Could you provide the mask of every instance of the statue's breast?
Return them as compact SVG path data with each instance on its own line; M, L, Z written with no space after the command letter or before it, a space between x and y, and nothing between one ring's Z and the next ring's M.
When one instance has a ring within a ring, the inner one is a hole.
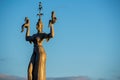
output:
M39 41L40 43L41 39L40 37L36 37L35 39L38 43Z
M35 45L41 45L43 40L43 35L41 34L35 34L34 37L34 41L33 41Z
M37 35L34 39L34 44L39 45L41 45L43 40L42 41L42 37L38 36Z

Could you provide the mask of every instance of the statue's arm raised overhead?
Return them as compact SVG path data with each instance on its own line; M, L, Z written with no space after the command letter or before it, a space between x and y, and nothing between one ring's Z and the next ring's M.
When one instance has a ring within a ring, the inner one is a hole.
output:
M30 36L30 26L28 26L26 32L26 38L25 36L26 40L26 41L30 41L31 44L32 40L32 36Z
M50 33L49 34L52 39L54 36L54 26L51 22L50 27Z
M57 19L55 15L54 11L52 11L51 16L51 18L53 19L49 20L49 25L48 25L50 28L50 33L44 37L48 40L46 41L49 41L49 39L54 37L54 23L55 23Z
M24 28L28 29L26 31L26 35L25 38L27 42L28 40L31 44L32 40L32 36L30 36L30 22L28 18L29 17L25 17L25 22L22 26L22 31L21 32L25 31L24 30Z
M43 35L43 39L46 39L47 41L47 43L50 39L51 38L55 37L54 36L54 25L52 24L49 25L50 29L50 33L46 34L48 33L44 33Z

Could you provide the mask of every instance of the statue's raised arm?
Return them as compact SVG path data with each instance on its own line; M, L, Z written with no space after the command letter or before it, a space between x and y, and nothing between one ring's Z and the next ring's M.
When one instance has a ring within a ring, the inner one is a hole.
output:
M56 12L52 11L51 16L51 20L49 20L49 24L48 27L50 27L50 33L53 38L54 36L54 25L57 19L55 15L55 13Z
M21 32L25 31L24 30L25 27L26 29L26 35L25 38L27 42L28 40L31 44L32 40L32 36L30 36L30 22L28 18L29 17L25 17L25 23L23 24L21 28L22 28Z

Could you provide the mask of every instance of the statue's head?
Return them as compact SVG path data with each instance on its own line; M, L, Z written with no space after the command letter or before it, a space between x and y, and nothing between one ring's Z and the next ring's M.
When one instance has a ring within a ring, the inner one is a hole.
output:
M39 33L41 33L43 29L43 24L40 18L37 23L36 28L37 29Z

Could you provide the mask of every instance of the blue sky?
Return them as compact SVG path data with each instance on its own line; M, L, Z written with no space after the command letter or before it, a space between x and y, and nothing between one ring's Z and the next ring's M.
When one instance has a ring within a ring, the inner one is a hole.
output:
M62 0L57 1L53 0L41 0L42 2L43 6L43 11L44 15L42 18L44 25L44 32L45 32L49 33L49 29L47 26L51 15L51 11L54 10L56 13L58 20L54 27L55 29L55 37L48 42L44 41L44 43L43 44L47 54L47 77L53 77L76 76L86 76L94 78L102 78L111 79L119 77L120 71L120 36L120 1L118 0ZM30 23L31 35L37 32L35 26L38 19L37 15L38 11L38 3L40 0L2 0L0 2L0 37L0 73L3 74L14 75L24 77L26 77L28 64L31 56L32 55L33 45L32 45L25 41L25 31L24 33L20 33L21 29L21 26L24 22L24 17L27 17L26 16L30 19Z

